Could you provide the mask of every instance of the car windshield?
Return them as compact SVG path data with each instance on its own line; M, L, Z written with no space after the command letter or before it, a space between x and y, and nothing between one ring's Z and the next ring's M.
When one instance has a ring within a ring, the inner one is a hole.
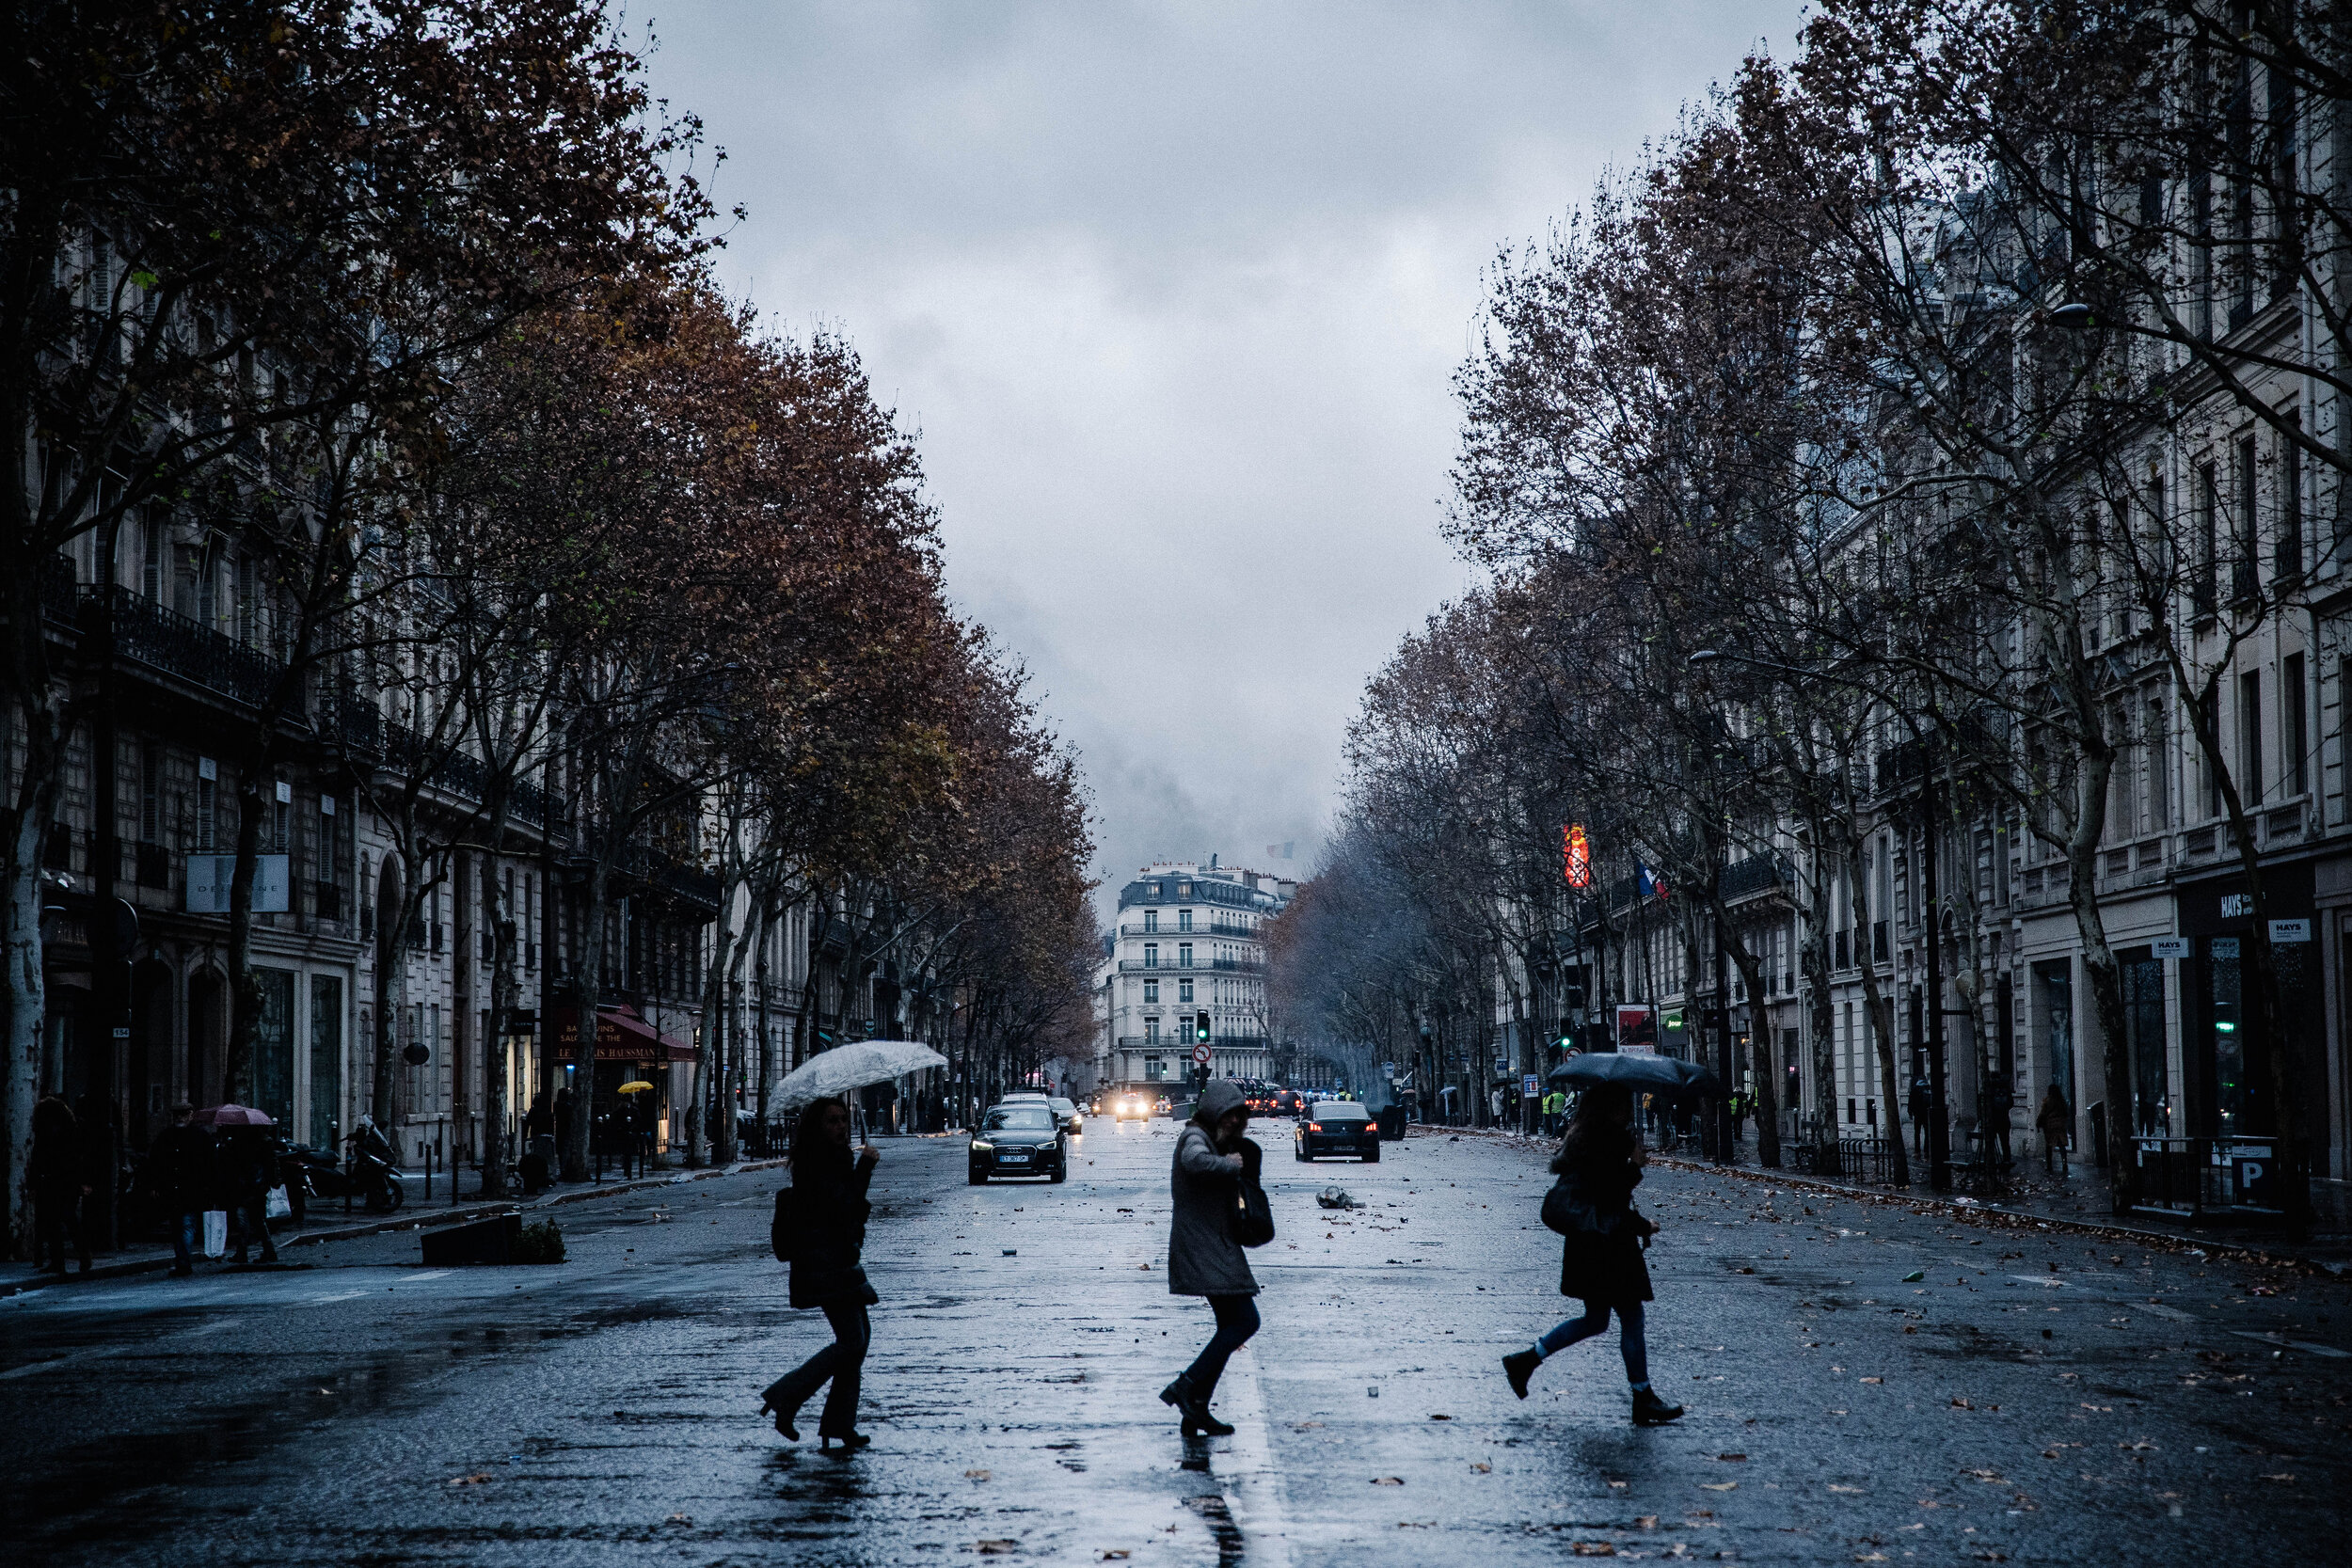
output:
M1368 1120L1368 1113L1360 1103L1344 1101L1324 1101L1313 1105L1311 1116L1316 1120Z
M1075 1110L1074 1102L1067 1099L1057 1098L1051 1101L1053 1108L1057 1111L1067 1113Z
M1024 1104L1013 1106L1000 1106L988 1111L985 1122L985 1131L1053 1131L1055 1124L1052 1109L1042 1104Z

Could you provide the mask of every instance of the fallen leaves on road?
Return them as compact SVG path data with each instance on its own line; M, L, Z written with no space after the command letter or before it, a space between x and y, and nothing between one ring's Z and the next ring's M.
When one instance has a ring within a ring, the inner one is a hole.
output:
M1603 1542L1576 1542L1572 1544L1572 1554L1581 1557L1613 1557L1616 1555L1615 1547L1611 1544Z
M1485 1462L1476 1462L1470 1466L1473 1472L1483 1474L1491 1473L1491 1464Z
M1716 1483L1702 1483L1702 1489L1723 1492L1737 1489L1739 1483L1734 1481Z
M1401 1477L1380 1477L1372 1480L1371 1484L1386 1486L1402 1486L1404 1482Z
M1866 1376L1859 1379L1862 1384L1870 1385L1880 1385L1883 1383L1883 1378L1879 1376Z
M1621 1479L1607 1479L1606 1485L1612 1489L1626 1489L1629 1487L1629 1481Z
M1719 1462L1746 1462L1748 1457L1744 1452L1723 1452L1716 1456Z
M1101 1560L1109 1561L1129 1560L1132 1554L1126 1549L1112 1549L1102 1552Z
M1989 1483L2004 1483L2004 1478L1996 1471L1985 1468L1967 1469L1963 1473L1979 1481Z
M1953 1397L1950 1402L1950 1407L1963 1409L1974 1409L1973 1405L1967 1399L1961 1397Z
M1637 1528L1644 1529L1655 1529L1658 1525L1658 1515L1654 1514L1638 1515L1635 1521Z
M2294 1482L2296 1478L2293 1473L2265 1474L2260 1479L2272 1481L2290 1483Z
M488 1482L494 1478L488 1473L476 1473L450 1479L446 1483L451 1486L470 1486Z
M681 1525L691 1525L692 1521L689 1515L681 1512L671 1513L664 1522Z
M1429 1416L1429 1419L1436 1421L1450 1421L1454 1418L1449 1414L1434 1413Z
M1916 1283L1922 1281L1924 1277L1923 1271L1915 1270L1900 1277L1904 1283Z
M964 1473L965 1479L980 1481L986 1481L992 1479L992 1472L985 1468L966 1469Z
M1859 1486L1832 1483L1827 1487L1831 1493L1856 1495L1862 1493L1864 1489Z
M1018 1551L1018 1543L1012 1540L999 1539L984 1539L976 1543L976 1550L982 1555L1005 1555Z

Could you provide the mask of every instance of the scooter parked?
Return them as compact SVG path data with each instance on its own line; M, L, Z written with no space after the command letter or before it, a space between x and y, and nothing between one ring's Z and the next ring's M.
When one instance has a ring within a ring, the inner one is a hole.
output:
M346 1143L349 1152L347 1161L340 1164L329 1151L304 1146L292 1147L282 1153L280 1167L285 1176L297 1224L301 1223L306 1196L326 1199L358 1197L370 1212L388 1212L399 1210L405 1201L405 1187L392 1162L392 1148L371 1120L364 1117Z

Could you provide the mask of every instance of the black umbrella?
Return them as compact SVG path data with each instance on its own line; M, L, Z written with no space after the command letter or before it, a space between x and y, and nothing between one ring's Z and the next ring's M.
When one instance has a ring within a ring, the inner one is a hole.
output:
M1641 1092L1712 1095L1720 1092L1720 1084L1710 1069L1686 1060L1655 1054L1629 1053L1590 1053L1572 1057L1549 1074L1550 1081L1578 1088L1612 1083Z

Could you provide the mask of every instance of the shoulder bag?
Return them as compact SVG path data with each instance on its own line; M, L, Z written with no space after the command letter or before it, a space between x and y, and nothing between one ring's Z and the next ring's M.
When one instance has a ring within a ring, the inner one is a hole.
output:
M1237 1243L1246 1248L1263 1246L1274 1239L1276 1231L1269 1202L1257 1177L1258 1160L1245 1154L1245 1171L1237 1182L1233 1208L1230 1212L1231 1234Z

